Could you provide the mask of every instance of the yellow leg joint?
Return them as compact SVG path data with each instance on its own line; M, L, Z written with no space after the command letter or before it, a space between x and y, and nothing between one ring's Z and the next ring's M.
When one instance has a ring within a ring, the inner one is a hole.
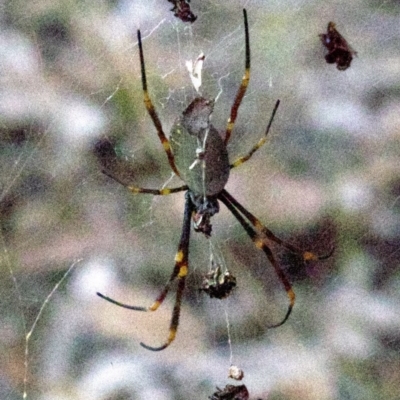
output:
M254 226L256 229L257 230L261 231L263 228L263 226L259 220L255 220L254 222Z
M177 328L171 328L170 331L167 341L168 345L169 344L175 339L177 330L175 329Z
M234 126L234 124L231 120L230 118L229 118L227 126L227 131L231 132Z
M181 263L183 259L183 254L182 250L179 250L176 255L175 258L175 262L177 263Z
M145 91L144 94L144 102L147 109L153 108L152 105L152 104L151 100L147 91Z
M260 238L256 238L254 241L255 246L259 249L263 249L263 248L265 245L262 239Z
M234 168L240 165L244 162L243 159L244 161L244 157L242 157L238 158L233 164L232 162L232 168Z
M149 311L156 311L159 307L161 303L160 301L156 301L149 307Z
M295 303L295 297L296 297L294 292L291 288L287 293L290 301L290 305L293 306Z
M128 188L133 194L137 194L141 192L140 188L132 186L128 186Z
M306 261L314 261L318 260L318 258L314 253L310 252L304 252L303 255L303 259Z
M178 274L178 278L181 278L187 276L188 270L188 269L187 265L182 265L184 266L181 266Z

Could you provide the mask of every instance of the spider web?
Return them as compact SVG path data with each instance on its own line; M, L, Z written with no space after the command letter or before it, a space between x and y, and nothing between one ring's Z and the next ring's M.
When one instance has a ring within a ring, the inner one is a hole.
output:
M275 399L398 398L399 302L399 121L399 5L393 1L287 1L190 1L198 20L190 26L174 18L167 0L125 2L71 2L7 2L1 17L0 191L1 316L0 399L170 399L207 398L216 387L230 383L226 374L231 361L243 368L251 398ZM231 160L245 153L262 135L276 99L282 100L267 143L250 161L232 172L227 189L276 234L321 254L335 244L335 254L330 260L305 267L274 248L292 283L298 299L291 317L283 327L271 331L265 328L281 318L287 303L284 290L267 262L224 208L213 220L213 242L193 233L190 254L190 274L176 341L162 353L150 353L139 347L140 340L153 345L165 340L173 303L173 294L154 315L130 312L105 303L95 296L96 290L135 305L150 305L171 272L181 227L184 200L181 193L164 197L132 196L126 189L102 175L91 148L103 137L113 138L118 157L133 164L132 178L137 185L152 187L180 184L172 175L142 100L136 29L142 30L149 90L166 132L196 94L184 64L204 52L201 93L217 100L212 123L223 130L244 69L243 7L247 7L251 46L252 77L228 148ZM237 276L238 288L223 302L198 294L201 277L208 269L211 254ZM323 32L331 20L358 54L344 73L325 63L318 34Z

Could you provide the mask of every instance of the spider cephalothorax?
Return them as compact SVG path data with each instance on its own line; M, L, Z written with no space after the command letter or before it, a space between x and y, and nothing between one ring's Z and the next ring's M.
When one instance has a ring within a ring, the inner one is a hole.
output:
M216 196L207 196L197 195L193 192L189 190L188 194L194 206L194 211L192 216L194 231L203 233L207 237L211 236L212 227L211 222L211 217L219 212L219 204L218 200Z
M119 171L112 171L112 163L103 163L103 172L125 186L133 193L144 193L156 195L168 195L186 190L182 231L175 259L175 266L167 283L152 305L148 307L141 307L124 304L102 294L96 293L101 297L112 303L125 308L140 311L156 311L166 297L173 283L177 281L176 297L167 340L160 346L154 348L141 342L142 346L150 350L157 351L165 349L175 338L179 322L181 302L189 266L189 242L192 219L195 231L201 232L207 237L211 235L211 219L219 210L219 201L224 204L244 229L257 248L264 252L286 290L289 300L289 306L283 319L272 327L280 326L288 319L295 302L295 296L290 283L275 258L269 244L273 242L301 255L304 261L324 259L329 256L319 257L311 252L304 251L278 238L230 194L224 189L229 177L230 170L246 162L265 142L278 106L279 100L275 105L263 136L250 150L247 154L230 163L226 147L234 127L240 105L245 94L250 79L250 48L249 33L246 10L243 10L245 33L245 72L240 86L233 103L227 124L224 139L210 121L215 101L199 97L194 99L173 125L169 139L165 135L161 123L148 93L143 50L140 31L138 31L138 41L141 70L142 86L145 106L153 122L168 159L171 169L184 183L181 187L156 189L141 188L127 184L119 175ZM214 297L222 298L228 295L236 284L234 277L216 270L211 273L202 289Z

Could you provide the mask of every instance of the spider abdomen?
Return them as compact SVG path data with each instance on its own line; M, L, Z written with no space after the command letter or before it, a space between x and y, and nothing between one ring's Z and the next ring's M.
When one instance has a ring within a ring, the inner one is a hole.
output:
M193 193L200 195L211 196L216 195L223 190L228 180L230 168L228 154L226 147L218 131L210 122L210 118L213 108L214 102L203 98L196 98L188 107L180 118L175 123L171 130L170 139L170 143L174 156L174 161L182 179Z

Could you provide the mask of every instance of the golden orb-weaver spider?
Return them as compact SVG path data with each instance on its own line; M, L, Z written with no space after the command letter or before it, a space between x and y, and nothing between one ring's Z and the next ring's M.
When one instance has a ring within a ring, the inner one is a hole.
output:
M320 257L311 252L302 250L278 238L224 189L229 177L230 170L246 162L265 142L279 104L279 99L276 103L264 135L251 149L247 154L230 163L226 146L230 138L237 116L239 107L245 94L250 79L250 47L248 23L246 10L243 9L245 37L245 72L233 104L227 124L224 141L216 129L210 122L214 101L201 97L195 98L177 120L171 130L170 139L167 138L148 92L144 58L140 31L137 32L141 69L142 86L145 106L155 126L159 138L164 148L171 168L184 182L183 186L173 188L155 189L141 188L128 185L112 172L104 168L104 173L124 185L133 193L145 193L155 195L168 195L186 190L182 232L175 258L175 267L165 287L150 307L139 307L125 304L97 292L98 296L112 303L125 308L138 311L156 311L165 299L173 282L178 281L176 296L168 337L165 343L157 348L140 343L144 348L155 351L164 350L175 338L179 322L181 302L188 270L189 241L191 220L193 220L194 230L202 233L207 237L211 235L211 217L219 211L219 200L223 203L240 223L258 249L263 251L274 268L287 293L289 300L288 310L282 321L271 327L278 327L288 319L295 302L295 295L290 283L268 246L267 241L272 241L295 253L300 254L305 261L326 259L329 255Z

